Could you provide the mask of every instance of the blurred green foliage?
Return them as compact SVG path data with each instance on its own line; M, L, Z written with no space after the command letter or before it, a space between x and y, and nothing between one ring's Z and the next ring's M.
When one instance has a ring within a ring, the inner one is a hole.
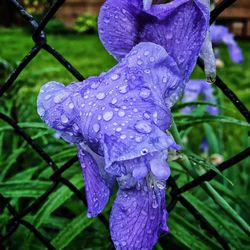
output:
M183 156L189 158L191 168L187 167L181 159L170 163L173 176L177 178L177 184L181 186L192 179L196 174L201 174L214 167L211 161L211 153L218 153L226 160L249 145L249 126L226 97L217 90L217 94L221 113L219 117L212 117L205 113L205 104L196 103L196 112L188 116L180 114L181 105L177 104L174 108L174 117L184 145ZM76 153L76 148L54 137L55 133L44 124L39 118L36 111L36 98L40 88L46 81L55 80L66 84L77 80L46 51L40 51L37 57L32 60L0 101L0 111L12 117L35 141L39 143L60 167ZM250 180L249 173L250 159L246 159L228 170L211 182L189 191L184 195L217 230L225 238L232 249L246 249L250 242L246 233L249 227L246 223L250 221L249 208L249 196ZM98 219L86 219L86 208L66 186L59 185L45 203L41 205L35 213L28 215L24 218L34 225L42 234L48 238L57 249L109 249L110 245L108 232ZM18 211L22 211L47 190L51 183L50 178L52 170L6 123L0 120L0 193L10 199L11 203ZM55 48L86 77L99 74L115 65L115 60L105 51L96 35L76 35L70 34L66 36L60 35L48 35L48 42ZM171 234L161 237L161 244L156 245L156 249L188 249L192 250L221 249L215 239L200 227L198 223L189 212L178 203L176 208L170 213L168 223ZM0 28L0 35L0 60L1 84L5 80L12 69L29 51L33 45L31 37L21 29L6 29ZM245 41L240 43L245 57L243 65L235 65L230 62L226 49L222 46L222 57L226 67L218 72L221 77L250 109L249 90L250 68L250 42ZM38 239L21 225L10 239L4 243L7 249L45 249ZM84 184L79 164L76 163L62 175L83 192ZM6 233L6 223L11 217L7 209L0 206L0 235ZM202 155L199 149L200 142L205 135L209 138L210 155ZM203 73L197 67L192 78L204 78ZM103 214L108 218L114 195ZM167 202L171 198L167 188Z
M77 18L75 22L74 29L76 31L79 33L93 33L97 31L97 16L93 14L89 13L84 13Z

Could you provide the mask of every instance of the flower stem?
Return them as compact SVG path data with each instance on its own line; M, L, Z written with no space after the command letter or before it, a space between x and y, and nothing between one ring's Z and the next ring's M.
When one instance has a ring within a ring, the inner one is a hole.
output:
M207 182L205 182L201 184L201 188L213 199L216 204L220 206L237 225L248 235L250 235L250 227L245 221L228 203L212 186L212 185ZM193 166L189 159L186 155L183 155L183 156L180 163L183 168L193 177L191 178L196 178L199 176L196 170ZM176 142L177 143L183 147L183 146L180 134L174 120L172 122L172 126L170 130L171 133Z

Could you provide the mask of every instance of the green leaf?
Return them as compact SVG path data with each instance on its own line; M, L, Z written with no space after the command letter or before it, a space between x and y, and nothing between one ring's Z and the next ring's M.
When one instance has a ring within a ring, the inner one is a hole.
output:
M204 127L207 143L208 141L209 153L210 155L216 153L220 153L220 149L218 139L217 139L218 137L215 133L212 126L206 123L203 124L203 129Z
M172 237L176 238L176 240L180 242L187 248L184 249L197 250L212 250L221 249L209 235L204 231L200 229L198 222L197 222L196 226L195 224L191 224L184 215L179 215L179 214L175 212L170 215L168 222L169 228L170 228L170 232Z
M17 197L15 198L24 197L37 197L41 195L45 192L46 188L47 190L51 184L52 183L47 181L43 181L29 180L31 181L23 180L17 180L15 181L9 181L0 183L0 193L1 193L6 197Z
M53 246L57 249L62 249L69 245L71 241L75 238L90 225L95 222L96 222L96 219L91 219L87 217L83 214L81 214L78 216L65 226L57 235L52 241Z
M214 116L208 115L198 116L190 114L188 115L178 114L174 114L175 121L177 125L181 126L185 125L186 126L191 126L199 124L213 122L217 122L221 123L230 124L247 127L250 127L249 123L248 123L244 121L240 120L227 116L217 115L219 116Z
M37 212L34 217L32 221L32 223L35 227L39 228L49 217L53 211L54 211L59 207L66 201L74 194L68 187L62 184L59 188L50 195L47 200ZM79 189L83 187L83 179L81 173L77 174L69 180L75 187Z

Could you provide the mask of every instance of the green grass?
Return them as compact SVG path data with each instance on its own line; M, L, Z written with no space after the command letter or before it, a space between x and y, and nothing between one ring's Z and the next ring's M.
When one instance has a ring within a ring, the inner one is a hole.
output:
M0 101L0 111L12 116L35 141L39 143L58 165L62 165L76 153L75 147L53 137L55 132L42 123L36 112L36 98L40 88L47 81L54 80L67 84L76 80L54 57L42 49L19 76L17 80ZM220 176L211 182L211 186L204 185L186 193L185 196L225 238L233 249L242 249L250 243L244 231L245 225L242 220L249 222L249 191L250 185L249 170L250 160L246 159L224 173L226 177ZM171 164L173 176L178 176L178 186L182 185L191 179L196 173L200 174L213 167L210 163L203 160L210 160L200 153L199 145L206 132L209 137L210 150L219 153L226 159L242 150L249 145L249 127L244 123L244 119L230 102L217 90L218 97L224 117L215 118L211 123L211 117L203 116L199 125L183 125L184 122L193 123L197 120L197 115L186 120L179 115L179 109L175 111L177 125L181 133L182 139L186 139L185 154L189 155L192 162L191 170L180 160ZM108 249L109 244L107 240L109 233L98 220L85 219L86 209L72 193L69 189L60 185L45 203L39 207L37 213L24 217L35 226L60 249ZM52 171L13 130L0 120L0 192L11 200L12 205L19 210L23 209L46 190L51 183L49 178ZM47 39L50 45L57 50L85 77L99 74L111 68L116 62L105 50L102 46L97 35L48 35ZM188 249L192 250L205 249L220 249L215 239L199 227L199 223L179 204L170 215L168 223L171 231L170 235L164 237L158 249ZM250 41L241 41L240 45L244 55L244 62L240 65L235 65L230 61L226 48L222 48L222 58L226 66L222 69L218 70L218 74L239 97L248 108L250 108L249 90L250 74ZM0 57L14 65L18 64L34 45L30 34L19 28L6 29L0 27ZM24 227L20 227L6 244L11 249L44 249L39 242ZM78 162L62 175L83 192L83 185L81 173ZM0 233L4 234L5 226L10 215L5 208L0 215ZM204 78L204 74L197 67L193 74L192 78ZM111 201L103 214L108 217L112 203ZM24 241L23 246L18 245L20 241ZM204 163L198 164L201 160L201 156ZM169 193L166 200L169 201ZM62 240L65 236L66 241Z

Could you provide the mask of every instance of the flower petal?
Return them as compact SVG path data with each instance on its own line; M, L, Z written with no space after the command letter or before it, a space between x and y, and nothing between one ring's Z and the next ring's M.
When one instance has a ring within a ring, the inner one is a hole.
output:
M166 223L167 215L165 205L165 189L160 189L156 187L149 187L145 180L135 188L128 190L119 190L118 194L113 206L110 219L110 224L111 236L116 249L152 249L153 245L156 243L161 232L167 232L168 230Z
M98 22L98 31L100 39L107 50L118 60L124 57L133 47L136 44L138 24L136 18L137 6L142 5L142 1L138 0L132 0L134 1L126 0L121 1L119 0L107 0L103 5L99 13Z
M188 78L195 64L206 34L208 27L209 13L205 6L197 0L192 1L184 0L173 1L167 4L152 5L147 11L143 11L142 1L129 1L106 0L100 12L99 21L99 36L106 49L119 60L125 56L136 44L142 41L155 43L164 47L171 57L176 61L184 76L185 81Z
M37 105L38 109L38 113L48 126L58 131L61 137L62 137L67 141L73 143L79 143L82 139L81 132L79 126L77 125L79 122L79 116L75 114L77 114L77 106L74 102L71 89L58 82L49 82L42 87L38 96Z
M198 1L179 0L181 1L174 1L164 5L153 5L151 9L147 12L156 18L145 23L144 28L142 29L140 37L141 41L151 41L164 47L171 57L175 60L183 75L184 80L188 79L196 63L197 58L199 54L205 38L209 23L209 12L205 6Z
M93 152L89 150L87 151L81 148L83 147L78 147L78 158L79 158L83 173L85 182L85 187L87 199L88 209L88 217L94 217L101 213L109 199L110 194L114 181L115 180L107 176L100 175L105 174L103 169L104 161L103 157L98 156Z

